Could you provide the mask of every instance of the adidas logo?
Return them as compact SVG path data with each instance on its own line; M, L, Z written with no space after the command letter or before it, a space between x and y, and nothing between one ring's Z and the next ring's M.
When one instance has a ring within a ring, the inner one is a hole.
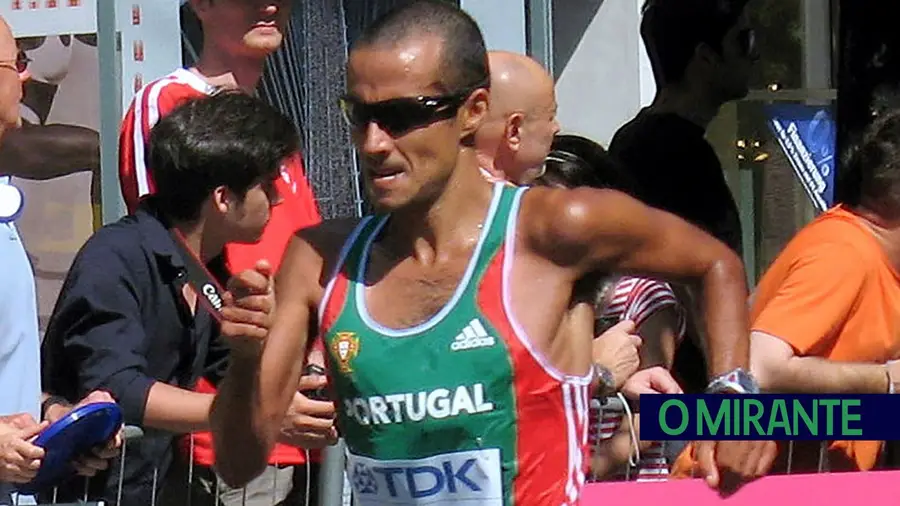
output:
M450 347L452 351L458 351L476 348L489 347L495 345L495 338L488 335L481 322L477 319L474 319L462 329L461 333L456 336L454 341Z

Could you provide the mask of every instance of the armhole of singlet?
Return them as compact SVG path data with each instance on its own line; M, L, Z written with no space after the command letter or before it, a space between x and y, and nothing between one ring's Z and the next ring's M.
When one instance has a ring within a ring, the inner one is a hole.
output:
M331 274L318 308L318 323L321 327L323 317L337 279L348 257L350 252L368 223L374 218L370 215L363 218L354 229L345 242L340 251L337 262L332 270Z
M528 188L519 188L512 203L506 227L503 264L502 269L502 304L515 336L532 357L548 375L559 382L580 385L589 385L593 375L590 372L584 376L569 375L560 371L554 367L543 353L536 349L515 316L512 306L510 287L515 250L517 226L522 197Z

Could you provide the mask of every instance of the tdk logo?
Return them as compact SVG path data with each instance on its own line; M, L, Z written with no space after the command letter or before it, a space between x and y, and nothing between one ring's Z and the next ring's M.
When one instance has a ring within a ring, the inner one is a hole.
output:
M430 506L455 504L464 501L469 504L502 506L502 478L500 468L499 449L481 450L444 454L422 459L382 461L350 454L350 478L361 505L378 504L426 504Z

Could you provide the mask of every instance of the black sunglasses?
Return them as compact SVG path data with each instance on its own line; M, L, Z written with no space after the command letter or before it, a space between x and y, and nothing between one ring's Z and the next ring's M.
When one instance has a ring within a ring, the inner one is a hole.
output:
M438 96L401 97L368 104L348 95L339 99L339 105L346 121L353 128L363 128L374 122L392 136L399 136L414 129L452 118L473 91L488 85L484 84L472 87L458 93Z
M18 51L16 59L14 63L7 61L0 63L0 66L4 66L14 70L20 74L24 73L28 69L28 64L32 61L23 50Z

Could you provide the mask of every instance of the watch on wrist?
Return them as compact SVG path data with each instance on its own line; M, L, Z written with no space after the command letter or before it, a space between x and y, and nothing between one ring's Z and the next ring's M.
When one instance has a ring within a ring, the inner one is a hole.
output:
M594 379L598 381L597 396L605 397L614 394L616 390L616 386L613 374L610 369L600 364L595 362L592 367Z
M734 370L718 376L711 381L707 387L706 393L759 394L760 390L758 383L752 375L740 367Z

